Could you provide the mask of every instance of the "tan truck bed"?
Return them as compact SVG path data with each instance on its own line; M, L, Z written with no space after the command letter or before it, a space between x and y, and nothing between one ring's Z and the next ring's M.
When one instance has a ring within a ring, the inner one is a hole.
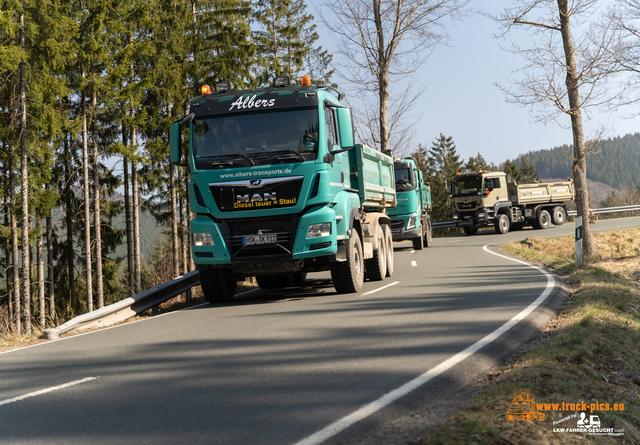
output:
M517 204L540 204L550 202L560 202L574 199L574 186L573 181L567 181L565 182L527 184L509 184L509 195L512 203Z

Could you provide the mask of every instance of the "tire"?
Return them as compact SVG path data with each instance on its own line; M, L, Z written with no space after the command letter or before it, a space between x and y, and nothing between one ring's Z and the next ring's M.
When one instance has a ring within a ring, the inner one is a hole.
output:
M499 214L496 219L494 224L496 233L500 234L504 234L508 232L510 228L510 222L508 216L505 214Z
M288 274L284 275L278 275L274 277L275 279L276 287L280 288L284 288L293 286L295 279L295 274Z
M364 261L368 278L372 281L380 281L385 278L387 271L387 262L386 245L384 233L382 226L378 224L376 231L376 236L378 248L373 251L373 258Z
M347 261L335 262L331 262L331 275L335 289L339 293L348 293L359 292L362 287L364 279L364 269L363 250L359 235L356 230L352 230L352 234L346 242L346 251Z
M431 221L429 216L428 215L425 224L427 230L425 230L424 239L424 247L427 248L431 246L432 242L432 228Z
M478 228L476 227L463 226L463 229L466 235L471 236L477 234Z
M421 250L423 249L424 229L423 225L421 223L420 232L420 236L412 239L413 249L416 250Z
M563 207L559 206L557 206L552 209L551 216L551 221L553 225L561 225L565 223L566 221L566 213Z
M295 285L299 285L304 284L305 281L307 277L307 273L305 272L301 273L296 273L294 276L294 283Z
M386 245L387 264L386 277L392 277L394 270L394 255L392 235L390 227L391 226L385 225L384 230Z
M540 229L548 229L550 225L551 221L551 217L548 211L546 210L541 210L539 213L536 221L533 221L537 224L533 228Z
M224 276L224 269L206 269L199 271L201 288L207 301L211 303L225 303L233 300L237 286L237 282L234 278Z
M275 288L277 287L275 277L273 276L256 276L256 281L259 287L263 289L270 289Z

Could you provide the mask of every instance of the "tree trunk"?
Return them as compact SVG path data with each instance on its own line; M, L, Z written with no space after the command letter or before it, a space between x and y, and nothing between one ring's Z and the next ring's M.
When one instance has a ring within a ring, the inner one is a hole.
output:
M13 321L16 335L22 335L21 310L21 297L19 271L19 251L18 234L16 213L14 212L16 198L15 191L15 161L14 150L10 149L9 160L9 207L11 230L12 271L13 286Z
M55 304L54 281L53 256L53 236L52 223L51 210L49 210L49 214L46 219L47 239L47 263L49 294L49 315L52 322L55 322Z
M9 328L13 317L13 302L12 298L13 292L11 286L12 283L9 279L9 270L13 267L11 263L11 246L10 237L5 239L5 262L6 266L5 270L6 272L5 278L7 299L8 315L7 323ZM3 166L4 176L3 186L5 191L4 200L4 227L10 227L10 216L11 210L8 189L10 184L8 168L6 162ZM3 149L5 148L3 143Z
M97 94L93 90L92 97L92 114L93 118L92 127L93 151L93 175L94 197L94 227L95 247L96 269L96 279L97 307L102 308L104 304L103 284L102 263L101 221L101 204L99 162L98 132L97 127Z
M39 324L42 331L45 327L45 317L46 313L45 306L45 293L44 270L43 240L42 220L40 216L36 216L37 243L36 250L37 273L38 305Z
M75 277L73 239L73 221L74 213L72 208L71 171L71 157L68 139L69 134L65 134L65 163L64 167L65 171L65 185L66 207L67 248L66 250L68 266L69 303L70 310L74 313L77 311L77 300L75 290Z
M570 108L570 113L574 147L574 160L572 168L575 182L575 201L577 205L577 215L583 217L582 242L583 255L588 256L595 255L595 246L589 224L589 204L586 177L586 151L581 113L580 98L578 88L578 78L574 47L569 19L568 0L557 0L559 11L562 37L567 67L566 83Z
M185 210L186 214L185 236L185 240L187 252L187 265L188 263L187 273L195 269L195 265L193 261L193 257L191 248L190 225L192 218L190 208L190 199L188 190L188 186L189 176L185 173L184 179L185 183L184 186L186 201L186 206Z
M21 207L22 217L22 250L23 308L23 321L25 334L31 334L30 287L30 273L29 222L29 191L28 170L27 147L27 121L26 98L25 73L25 63L23 58L20 63L20 102L21 124L21 198L22 203ZM24 52L24 33L25 29L24 16L24 11L24 0L22 4L20 39L21 48Z
M385 54L383 29L382 22L382 15L380 9L380 4L379 0L373 0L374 18L376 29L377 38L378 60L379 101L380 107L379 123L380 131L380 151L390 155L388 148L388 102L389 97L388 82L388 65Z
M91 204L89 182L88 136L87 122L84 93L81 93L82 125L83 149L83 195L85 234L85 258L86 280L87 302L87 312L93 311L92 267L91 252L91 233L90 228L91 224L90 211ZM83 71L82 78L86 77Z
M132 196L133 230L134 252L134 291L136 295L142 292L141 279L141 260L140 237L139 192L138 187L137 170L136 163L132 161ZM136 141L136 134L135 129L132 132L132 143L135 147Z
M129 163L128 156L123 156L124 174L124 194L126 233L127 255L127 268L129 288L129 292L130 296L134 295L134 271L133 250L132 235L131 231L132 229L129 186ZM123 146L127 147L126 134L126 129L123 128L122 136L123 142Z
M181 246L183 273L187 273L188 271L187 246L186 248L185 235L184 215L183 206L183 198L179 197L179 219Z
M178 232L177 209L176 183L175 176L175 169L173 164L169 163L170 175L170 184L171 206L171 235L172 255L173 271L174 277L180 276L178 248ZM171 118L171 106L168 104L168 117Z

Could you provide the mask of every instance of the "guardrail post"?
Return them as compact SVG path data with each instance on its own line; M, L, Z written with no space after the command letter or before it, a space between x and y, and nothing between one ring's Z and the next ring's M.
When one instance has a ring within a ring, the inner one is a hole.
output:
M575 240L575 263L577 267L581 267L582 263L582 217L576 217Z
M152 313L153 315L157 315L158 313L158 305L154 305L152 309Z
M192 295L190 287L185 293L186 297L186 302L189 303L192 301Z

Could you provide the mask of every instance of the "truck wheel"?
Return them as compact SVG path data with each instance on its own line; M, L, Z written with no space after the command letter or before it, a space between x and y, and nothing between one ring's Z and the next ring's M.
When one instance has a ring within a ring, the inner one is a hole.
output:
M340 293L351 293L360 291L362 287L364 279L364 266L362 245L357 231L353 230L351 236L346 242L346 251L347 261L331 263L331 275L336 291Z
M386 242L383 229L380 224L377 226L376 235L378 248L373 251L373 258L365 260L365 266L368 278L372 281L379 281L385 278L387 271L387 265Z
M552 209L551 218L551 220L552 224L557 225L563 225L566 220L566 214L564 208L560 206L557 206Z
M426 223L427 230L425 231L424 242L424 247L428 248L429 247L431 246L432 242L432 227L430 218L428 216Z
M293 286L295 278L295 274L288 274L284 275L279 275L274 277L275 279L276 287L283 288L289 287Z
M508 216L505 214L499 214L494 224L496 233L500 234L504 234L508 232L510 227L510 222Z
M237 285L237 281L232 278L224 276L224 269L207 269L199 271L201 288L207 301L211 303L222 303L231 301L234 297Z
M422 224L421 225L420 231L420 235L418 238L414 238L412 239L413 249L416 250L422 250L423 248L424 228Z
M271 289L277 287L275 277L271 276L256 276L256 281L259 287L263 289Z
M548 229L550 225L551 219L549 212L547 210L543 210L539 212L537 219L537 223L535 228L542 229Z
M386 275L388 277L392 277L394 270L394 256L392 235L391 231L390 226L385 225L384 230L386 245L387 266Z
M478 228L476 227L463 226L463 229L466 235L471 236L477 234Z

